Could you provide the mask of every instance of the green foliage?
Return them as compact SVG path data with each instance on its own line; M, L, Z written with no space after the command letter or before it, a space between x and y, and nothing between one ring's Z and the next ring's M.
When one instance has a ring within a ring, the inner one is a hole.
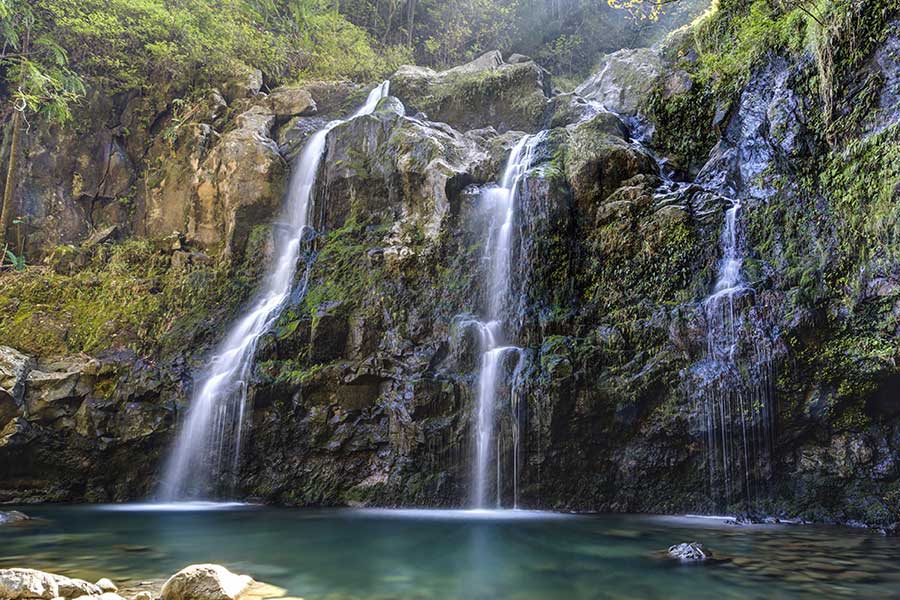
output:
M341 0L339 9L352 22L367 29L375 38L389 45L405 45L418 63L443 68L470 60L490 50L499 50L505 54L520 53L539 59L556 74L583 76L593 66L598 55L628 46L632 47L652 44L666 32L686 23L708 4L708 0L684 0L674 3L654 0L656 21L635 19L639 11L625 12L601 0L568 0L564 2L535 2L531 0Z
M738 3L732 3L727 7L712 11L693 28L694 48L699 56L694 76L702 83L709 84L720 92L737 92L746 82L755 63L769 51L787 51L796 53L803 49L809 20L805 13L799 10L783 11L767 0L754 0L746 10Z
M710 151L718 138L716 128L712 126L717 108L721 111L724 107L717 104L718 96L708 86L694 85L687 93L666 97L664 90L661 86L654 89L649 98L648 111L656 125L653 143L678 166L687 170L697 170L708 157Z
M877 134L854 140L845 147L833 150L825 160L818 184L827 200L831 217L841 225L834 230L837 246L831 259L828 282L839 290L850 288L863 275L886 273L900 260L900 206L897 201L900 190L900 126L894 125Z
M25 270L26 264L24 255L17 255L10 250L8 248L5 252L5 256L6 258L16 271L20 272Z
M0 90L6 98L4 117L17 110L25 116L28 112L41 113L54 122L64 122L71 117L70 105L84 94L84 86L80 77L68 67L68 53L58 42L49 29L39 6L22 0L0 0L0 40L2 44L0 55Z
M367 31L349 22L325 0L240 0L224 3L211 0L0 0L0 32L8 49L18 49L27 42L31 50L18 56L7 52L2 59L8 67L5 80L28 107L44 104L57 116L68 117L66 110L72 100L84 92L81 78L109 93L161 87L183 93L217 84L248 66L261 69L267 82L275 83L300 77L373 79L382 76L410 58L408 53L391 48L377 48Z

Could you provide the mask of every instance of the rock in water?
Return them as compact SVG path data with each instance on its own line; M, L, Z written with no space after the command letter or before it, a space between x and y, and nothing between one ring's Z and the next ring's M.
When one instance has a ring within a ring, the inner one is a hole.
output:
M704 562L708 557L701 544L694 542L677 544L668 548L668 555L684 563Z
M30 517L18 511L12 511L4 512L0 511L0 525L3 525L15 523L23 521L30 520Z
M199 564L186 567L171 577L164 585L161 592L162 600L235 600L253 584L254 580L248 576L234 574L221 565L209 564Z
M32 569L15 568L9 569L0 569L0 598L7 600L31 599L50 600L60 595L57 582L53 575Z

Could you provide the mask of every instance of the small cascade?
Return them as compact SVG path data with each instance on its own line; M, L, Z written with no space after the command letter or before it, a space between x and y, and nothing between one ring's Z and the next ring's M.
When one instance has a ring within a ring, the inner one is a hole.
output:
M522 369L523 349L505 343L504 322L511 294L511 242L517 197L526 174L533 162L536 149L546 136L543 132L532 136L524 136L513 149L509 157L499 186L483 190L482 197L493 216L492 224L488 231L485 259L489 262L489 277L485 286L488 293L487 322L471 322L479 328L482 355L475 411L475 459L471 483L472 503L475 508L484 508L491 504L497 507L502 506L503 476L503 442L497 434L498 410L500 406L500 389L507 379L511 360L515 361L512 367L515 375ZM509 412L512 421L511 434L513 445L512 467L514 506L518 503L519 438L518 431L518 411L515 406L517 396L514 390L509 390Z
M745 282L742 269L744 252L739 220L742 203L731 199L731 206L726 210L720 244L722 252L715 283L711 293L702 303L706 321L706 357L694 371L707 439L707 457L711 494L719 507L728 508L735 501L741 500L748 509L757 495L755 487L767 479L773 439L774 419L774 375L770 336L759 320L752 305L753 291Z
M234 324L210 360L206 369L199 379L186 419L180 430L164 472L159 495L164 502L201 498L211 493L230 494L235 492L242 441L246 429L245 416L248 409L248 386L258 341L274 324L292 293L302 246L308 240L309 222L317 174L324 153L327 133L345 121L331 122L310 137L294 166L285 200L279 227L275 227L275 254L260 290L244 314ZM373 112L379 100L388 94L389 82L385 81L370 93L365 103L350 119Z
M757 493L756 488L769 478L775 417L774 334L770 331L754 305L754 291L744 279L743 267L746 250L740 220L743 203L733 189L725 185L715 165L706 165L694 184L676 181L667 164L647 146L651 133L643 122L633 117L628 120L634 144L657 161L661 180L655 195L655 205L688 204L692 189L727 204L720 239L721 256L710 295L701 302L706 331L705 356L686 373L687 394L696 404L701 423L699 429L705 433L711 498L717 509L729 509L739 498L748 509Z
M772 338L753 305L754 290L744 281L743 264L745 252L739 219L743 203L729 197L720 240L721 254L715 283L709 296L703 301L702 306L706 321L706 357L693 371L707 445L707 462L711 496L719 508L731 508L736 502L740 502L749 511L757 494L756 487L768 479L773 438L775 407Z

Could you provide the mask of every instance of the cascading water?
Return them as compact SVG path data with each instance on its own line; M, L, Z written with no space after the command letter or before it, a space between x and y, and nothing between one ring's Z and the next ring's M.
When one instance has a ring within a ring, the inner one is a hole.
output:
M235 487L247 406L248 382L258 341L275 323L292 291L302 244L307 233L317 173L324 153L327 133L345 121L338 120L329 123L310 137L298 159L292 173L281 219L282 227L276 227L275 255L262 287L244 315L233 325L200 378L186 420L179 433L164 473L160 491L161 498L166 501L184 500L204 495L211 490L233 492ZM386 81L371 91L365 103L350 119L373 112L379 100L388 94L390 82Z
M492 225L489 229L486 247L486 258L489 262L487 322L478 322L482 352L475 416L475 459L472 477L472 504L477 508L486 508L492 485L494 486L494 506L500 507L502 489L501 454L495 432L499 390L506 372L506 356L516 354L516 370L522 364L522 349L504 343L503 321L509 300L511 284L511 243L516 201L523 180L534 159L535 151L545 136L543 132L533 136L524 136L513 149L508 160L499 186L482 191L482 197L493 216ZM513 478L518 476L518 449L514 452ZM518 485L514 480L514 507L517 503ZM514 432L514 444L518 437Z
M737 193L724 183L719 166L711 163L704 168L694 185L688 185L675 181L664 160L656 156L646 145L648 134L642 123L633 117L628 124L635 134L634 143L658 162L661 180L655 198L657 206L689 202L689 195L699 189L701 194L716 201L727 203L720 240L721 256L711 294L701 303L706 329L706 355L688 373L688 394L696 401L702 429L706 435L710 495L718 509L728 508L739 494L747 507L752 503L755 485L767 479L773 439L775 395L774 390L773 333L767 329L753 308L753 290L744 279L743 266L746 251L739 219L743 205Z
M774 412L774 378L769 336L754 316L752 306L753 291L746 283L743 276L743 243L738 219L742 206L740 200L730 199L731 206L726 210L720 243L722 251L714 287L702 305L706 320L707 348L706 357L696 371L707 440L707 461L711 491L720 506L728 507L739 495L748 509L755 495L754 484L765 479L771 450Z

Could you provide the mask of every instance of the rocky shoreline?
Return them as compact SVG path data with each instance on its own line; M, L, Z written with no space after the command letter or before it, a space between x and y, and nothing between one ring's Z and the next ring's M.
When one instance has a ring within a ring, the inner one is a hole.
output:
M246 575L236 575L221 565L209 564L196 564L187 566L166 580L128 581L118 586L108 578L101 578L95 583L28 568L0 569L0 600L259 600L276 599L289 600L284 589L257 581Z

